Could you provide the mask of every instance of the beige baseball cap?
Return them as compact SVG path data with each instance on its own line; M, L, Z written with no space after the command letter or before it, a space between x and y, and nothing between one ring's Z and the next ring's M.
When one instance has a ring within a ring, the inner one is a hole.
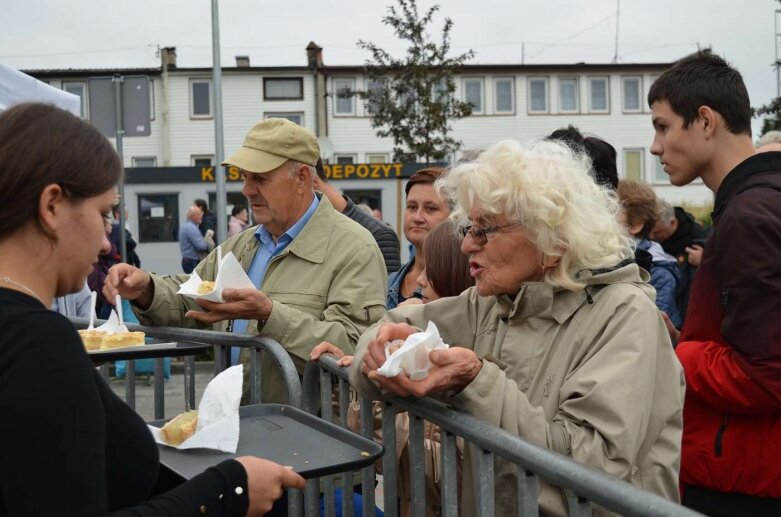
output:
M253 173L267 173L277 168L287 161L292 160L315 167L319 154L319 147L316 136L307 129L295 123L283 118L270 118L258 123L250 129L242 146L231 156L222 162L222 166L235 166L245 171Z

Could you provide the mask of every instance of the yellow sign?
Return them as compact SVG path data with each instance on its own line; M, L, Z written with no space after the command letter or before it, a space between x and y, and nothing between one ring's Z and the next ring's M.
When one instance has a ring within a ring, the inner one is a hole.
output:
M228 166L226 172L226 180L235 182L237 181L241 181L241 176L240 169L235 166ZM201 182L211 182L215 181L214 172L214 166L201 167Z
M401 178L403 163L392 163L390 164L339 164L323 165L328 179L380 179Z

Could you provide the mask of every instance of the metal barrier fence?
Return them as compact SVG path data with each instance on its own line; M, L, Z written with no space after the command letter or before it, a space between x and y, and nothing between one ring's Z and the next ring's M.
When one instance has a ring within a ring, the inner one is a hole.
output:
M434 400L393 397L382 405L382 440L384 445L383 472L384 511L386 516L398 516L395 413L397 409L408 411L410 422L411 496L413 515L425 516L424 419L441 427L441 468L442 516L453 517L459 515L456 456L456 438L461 437L475 449L475 514L482 516L496 515L494 501L494 455L518 466L516 506L519 516L539 515L538 499L539 479L565 489L570 515L591 516L593 502L613 512L629 516L695 516L700 514L578 463L553 451L531 444L503 430L448 407ZM337 378L339 391L339 422L346 428L349 399L348 369L337 366L335 356L325 355L317 362L310 361L305 370L303 381L303 409L312 414L320 413L322 418L332 421L332 378ZM375 470L373 466L362 470L363 516L374 515L375 497L374 490ZM370 439L373 435L372 401L361 398L361 434ZM342 516L353 516L352 476L343 476L341 484L343 495ZM319 483L310 481L307 487L305 503L307 516L318 515ZM334 515L334 477L324 478L326 516Z
M261 403L261 356L266 353L273 359L282 374L287 392L289 405L301 407L302 393L300 379L294 364L287 351L276 341L263 337L206 330L200 330L171 327L152 327L128 324L129 331L144 331L146 336L181 343L206 344L214 347L215 365L215 375L227 368L231 347L248 348L250 352L249 399L251 404ZM154 383L154 408L155 419L165 418L164 397L163 358L155 358ZM194 354L175 353L184 357L185 379L185 402L188 407L195 407L195 381ZM125 399L130 408L135 409L135 393L136 381L134 361L128 360L126 372ZM77 318L69 318L78 329L87 328L89 319ZM101 366L101 375L108 378L108 364ZM98 324L104 323L99 319Z

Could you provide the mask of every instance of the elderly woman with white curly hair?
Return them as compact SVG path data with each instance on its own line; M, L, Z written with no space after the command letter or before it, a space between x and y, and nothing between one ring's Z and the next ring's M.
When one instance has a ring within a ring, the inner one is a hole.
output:
M455 166L436 185L457 204L450 217L460 225L463 252L469 256L470 271L477 284L459 296L394 310L361 337L350 379L364 397L382 398L382 390L404 396L433 396L484 421L671 500L677 501L684 381L663 322L656 309L648 275L633 262L633 242L617 220L618 205L614 196L596 185L589 175L589 161L556 142L541 142L525 145L507 140L483 152L475 161ZM426 379L414 381L402 374L388 379L376 371L385 361L384 344L425 328L429 320L435 322L450 349L432 351L429 357L433 365ZM515 511L516 492L515 469L499 459L495 466L497 515ZM565 514L568 506L561 490L542 483L538 500L546 514ZM474 490L462 490L462 512L474 515ZM473 484L472 460L467 449L464 467L464 488Z

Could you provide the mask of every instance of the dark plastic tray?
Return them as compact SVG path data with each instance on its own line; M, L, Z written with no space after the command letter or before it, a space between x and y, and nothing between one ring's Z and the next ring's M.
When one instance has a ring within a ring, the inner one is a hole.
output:
M305 479L359 469L370 465L384 453L383 446L329 422L288 405L274 404L261 404L240 407L240 435L236 454L204 449L179 450L160 444L160 462L170 470L187 480L202 472L207 468L227 459L250 455L270 460L282 465L289 465ZM153 426L161 427L167 419L148 423Z
M129 360L166 357L175 357L196 355L211 348L211 345L181 342L154 342L150 344L103 350L86 351L94 363L100 363L119 360Z

